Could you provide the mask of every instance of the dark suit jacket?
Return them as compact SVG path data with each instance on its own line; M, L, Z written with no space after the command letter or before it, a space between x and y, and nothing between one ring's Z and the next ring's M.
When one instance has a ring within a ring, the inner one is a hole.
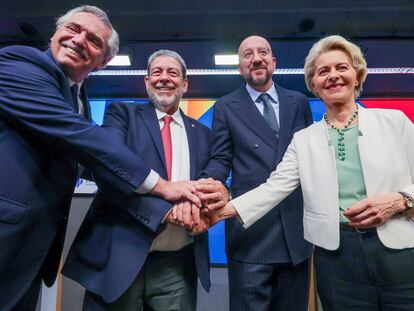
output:
M99 191L95 198L71 248L63 270L63 274L83 285L87 290L103 297L104 301L111 302L120 297L131 284L140 271L145 261L154 238L155 234L123 210L119 203L110 202L111 191ZM126 145L150 164L152 169L160 174L163 178L167 179L163 147L160 128L153 104L138 105L129 103L113 103L108 109L103 126L114 133L118 140ZM188 139L190 158L190 176L193 180L205 165L208 159L208 139L209 129L197 121L186 116L182 113ZM208 234L206 233L195 237L193 242L197 270L200 281L206 290L210 288L209 269ZM166 214L173 204L151 195L146 194L132 200L123 200L121 204L138 206L147 219L153 218L154 213L159 220L158 214Z
M11 46L0 50L0 227L0 305L2 310L8 310L18 301L39 272L49 286L54 282L60 259L69 208L75 184L77 171L77 161L92 171L99 185L113 189L114 197L135 196L134 190L140 186L151 170L143 161L103 129L92 125L74 109L67 77L50 55L29 47ZM136 215L140 214L136 207L129 206L128 212L150 230L156 230L158 219L145 223Z
M303 94L285 89L276 85L279 101L280 131L278 144L272 131L250 97L244 84L239 89L218 100L215 104L211 137L211 153L209 162L201 176L210 176L224 182L232 168L231 192L236 197L256 187L265 181L280 161L295 132L311 124L312 120L311 112L307 99ZM302 223L303 207L301 190L297 189L277 207L246 231L235 218L226 222L226 241L227 255L231 258L245 262L256 263L269 263L280 262L280 258L286 257L295 265L311 255L311 246L303 239L303 227Z

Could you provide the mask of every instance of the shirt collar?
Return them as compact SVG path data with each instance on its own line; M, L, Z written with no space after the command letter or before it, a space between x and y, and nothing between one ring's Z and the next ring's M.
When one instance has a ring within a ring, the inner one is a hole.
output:
M172 115L171 115L174 121L175 122L182 127L184 126L184 122L182 116L180 112L180 109L176 109L178 110ZM157 116L158 120L161 121L163 117L167 115L167 113L165 112L163 112L155 108L155 109Z
M246 89L250 96L254 103L255 102L256 102L259 96L263 93L267 93L272 99L274 101L277 103L278 103L278 96L274 83L272 83L272 85L266 92L262 92L257 90L252 87L247 83L246 84Z
M83 83L83 80L77 83L68 78L68 81L71 88L74 84L77 84L78 86L79 91Z

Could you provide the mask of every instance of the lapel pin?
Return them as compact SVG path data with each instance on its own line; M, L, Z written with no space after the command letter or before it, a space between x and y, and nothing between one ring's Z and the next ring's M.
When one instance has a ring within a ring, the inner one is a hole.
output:
M195 125L192 123L191 124L191 125L194 129Z

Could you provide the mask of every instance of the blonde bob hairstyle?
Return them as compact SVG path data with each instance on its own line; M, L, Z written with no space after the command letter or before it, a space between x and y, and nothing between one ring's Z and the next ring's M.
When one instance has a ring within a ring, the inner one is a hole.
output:
M357 78L358 84L355 88L355 93L354 97L357 98L360 94L362 90L362 86L367 76L367 66L366 61L360 48L344 38L338 35L333 35L324 38L315 43L310 50L308 55L306 58L304 67L305 75L305 82L309 91L318 96L312 88L312 82L315 72L315 61L320 55L333 50L341 50L349 56L351 63L357 74Z

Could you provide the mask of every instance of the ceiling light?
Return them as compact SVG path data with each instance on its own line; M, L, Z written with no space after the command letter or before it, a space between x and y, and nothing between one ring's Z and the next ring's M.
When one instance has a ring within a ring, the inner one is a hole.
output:
M223 54L221 55L216 55L214 56L216 65L238 65L238 55L236 54L229 54L225 55Z
M116 55L108 64L108 66L131 66L131 64L130 60L129 55Z
M147 75L147 70L102 70L98 71L90 72L90 75L97 76L143 76ZM188 75L241 75L237 69L188 69L187 72ZM402 67L400 68L368 68L368 74L385 74L387 75L414 74L414 67ZM273 74L282 75L303 75L305 71L301 68L283 68L281 69L276 69Z

